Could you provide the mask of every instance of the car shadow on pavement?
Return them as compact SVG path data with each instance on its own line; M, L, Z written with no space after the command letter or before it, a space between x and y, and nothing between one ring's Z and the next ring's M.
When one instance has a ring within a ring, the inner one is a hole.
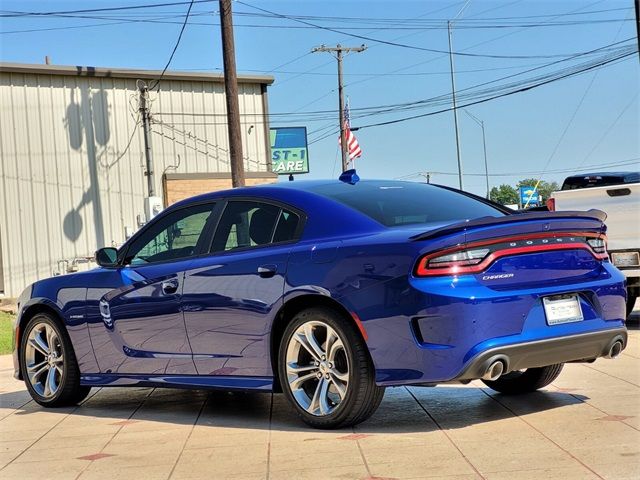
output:
M88 426L97 424L145 423L158 428L196 424L201 427L210 427L214 435L217 430L228 431L232 429L277 430L286 432L313 431L298 418L282 394L139 388L103 388L93 390L91 396L79 406L56 409L46 409L30 400L26 391L0 393L0 405L4 408L16 408L15 416L31 415L38 412L74 417L74 424L83 424L84 416ZM506 405L515 406L519 414L531 414L581 403L588 397L559 391L540 391L525 395L506 397L485 388L442 385L438 387L407 387L388 388L383 401L376 413L367 421L356 427L357 433L400 433L427 432L443 428L454 429L498 421L515 417L514 410ZM353 433L353 429L344 429L349 433Z

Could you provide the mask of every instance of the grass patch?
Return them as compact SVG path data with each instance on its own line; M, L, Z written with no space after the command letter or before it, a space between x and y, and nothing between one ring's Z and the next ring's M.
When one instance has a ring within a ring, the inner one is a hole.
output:
M4 312L0 312L0 355L8 354L11 353L12 343L12 327L14 319L14 316Z

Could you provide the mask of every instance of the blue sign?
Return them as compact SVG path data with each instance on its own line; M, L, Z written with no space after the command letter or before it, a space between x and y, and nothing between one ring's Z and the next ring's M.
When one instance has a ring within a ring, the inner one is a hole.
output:
M537 191L535 186L520 186L519 189L520 204L524 207L525 206L535 206L539 205L540 197Z
M307 136L306 127L280 127L280 128L270 128L270 136L272 172L278 174L297 174L309 172L307 141Z

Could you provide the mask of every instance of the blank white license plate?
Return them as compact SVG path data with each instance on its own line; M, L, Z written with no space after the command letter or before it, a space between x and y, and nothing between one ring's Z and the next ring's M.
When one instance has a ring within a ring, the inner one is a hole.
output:
M611 254L612 261L614 265L619 267L636 266L640 265L640 254L637 252L616 252Z
M565 296L547 297L543 297L543 303L548 325L554 325L573 322L582 321L583 317L579 299L577 295L563 295Z

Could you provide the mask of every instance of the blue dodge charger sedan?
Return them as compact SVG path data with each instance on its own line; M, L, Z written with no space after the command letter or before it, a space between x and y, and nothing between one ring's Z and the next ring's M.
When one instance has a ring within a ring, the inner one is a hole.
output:
M98 269L37 281L21 294L14 334L15 376L23 380L35 402L53 408L83 401L93 386L136 386L281 391L302 420L317 428L337 428L362 422L375 412L387 387L481 380L493 389L506 394L528 393L552 383L567 362L588 362L617 356L626 346L624 276L607 260L605 214L596 210L585 212L514 212L470 194L440 186L400 181L337 181L288 182L210 193L179 202L158 215L120 248L104 248L95 253Z

